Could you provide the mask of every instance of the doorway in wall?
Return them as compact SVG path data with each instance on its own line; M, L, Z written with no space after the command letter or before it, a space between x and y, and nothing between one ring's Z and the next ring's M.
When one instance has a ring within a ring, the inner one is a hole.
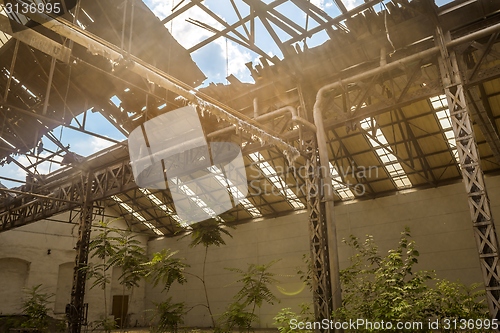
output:
M120 328L124 328L127 322L128 306L129 296L127 295L113 295L112 304L112 315L114 316L115 322L119 329Z

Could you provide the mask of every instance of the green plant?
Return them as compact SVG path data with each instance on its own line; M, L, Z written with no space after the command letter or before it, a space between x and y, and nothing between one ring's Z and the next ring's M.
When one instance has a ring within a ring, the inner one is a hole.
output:
M50 303L50 299L55 295L51 293L46 293L42 292L42 285L40 284L38 285L24 290L25 296L22 307L22 312L29 318L20 326L27 328L35 328L41 332L48 332L49 323L48 306Z
M158 323L156 327L152 328L152 332L162 333L165 332L177 332L178 325L183 323L183 317L185 313L185 302L177 303L173 303L170 296L166 301L159 303L155 303L156 313L155 317L158 318Z
M109 270L114 267L121 267L121 274L118 278L119 283L123 286L123 294L125 294L125 290L130 290L139 285L140 280L145 276L146 272L144 268L144 264L146 260L145 250L132 232L111 227L112 220L107 222L99 222L99 233L94 236L90 242L89 247L90 257L99 259L99 263L90 263L84 268L88 279L93 279L94 281L91 288L98 286L103 290L104 298L104 315L102 319L95 322L95 327L99 327L105 329L111 329L116 327L115 323L108 319L107 310L107 295L106 290L110 280Z
M436 285L438 299L437 299L436 316L440 318L459 318L476 319L485 318L486 312L485 313L486 308L483 297L485 294L481 284L474 284L467 286L459 283L455 283L445 280L440 280ZM477 300L481 298L481 302Z
M210 304L206 282L205 277L206 264L208 253L208 248L211 246L216 246L218 247L226 244L223 238L223 235L232 236L226 228L227 225L218 218L214 218L203 222L197 223L191 226L187 233L183 238L189 235L191 236L190 248L200 245L204 246L205 250L201 276L193 275L201 281L204 291L206 304L204 305L207 309L211 319L213 327L216 327L216 323Z
M276 275L268 270L277 262L273 261L262 265L250 264L246 271L236 268L226 268L229 270L238 274L241 277L236 281L243 284L242 288L234 297L234 302L230 304L228 308L221 317L223 323L222 328L228 331L237 326L240 330L245 329L250 330L252 322L257 319L255 312L256 308L261 307L263 303L273 304L280 301L270 290L270 286L278 281L273 277Z
M279 333L292 333L297 331L292 326L291 328L291 323L306 322L313 322L313 315L311 312L310 305L306 303L303 303L299 305L301 310L298 314L293 312L291 308L283 308L274 318L274 324L278 329ZM312 330L303 329L305 330L301 330L302 333L312 333Z
M119 283L125 288L129 290L139 286L139 282L147 273L144 269L144 264L147 259L144 248L142 247L140 241L136 240L136 235L127 230L119 230L118 232L119 236L115 238L116 244L116 252L109 258L108 265L121 268L122 272L118 279Z
M479 293L458 283L454 283L436 278L434 271L428 271L416 270L415 266L418 262L419 253L416 249L415 242L411 240L410 230L406 229L401 235L399 243L396 249L390 250L386 256L381 256L371 236L367 236L366 240L362 243L355 237L351 236L349 241L344 241L356 251L355 255L349 259L351 263L349 267L341 271L341 279L343 294L343 306L332 313L336 321L347 321L362 318L372 322L426 322L430 319L451 317L472 318L485 318L485 308L481 300L478 300ZM362 329L358 328L355 332L374 332L370 329ZM421 332L430 332L429 328L425 324Z
M306 268L307 269L303 270L304 268L302 267L298 268L297 272L297 276L298 274L300 280L306 285L310 292L313 292L312 278L313 274L313 268L310 256L303 254L302 259L303 262Z
M145 277L151 281L155 287L161 283L163 286L162 292L168 292L172 284L176 282L183 285L186 281L184 270L188 265L182 262L182 259L174 257L179 251L170 251L170 249L164 249L154 254L151 260L143 264L145 273ZM152 328L152 332L164 332L172 330L176 332L179 324L184 323L182 318L185 313L185 303L173 303L170 296L166 301L159 303L155 303L155 313L153 320L158 319L158 325Z
M98 228L93 231L100 231L100 233L96 234L91 240L89 244L89 249L90 257L100 259L100 262L96 264L92 263L87 264L87 266L83 268L86 273L87 279L94 279L91 289L98 286L103 290L104 300L104 318L107 318L107 286L110 282L110 276L107 271L112 267L109 263L109 258L113 257L117 252L116 241L116 237L111 235L117 234L118 230L110 227L111 221L100 221L98 224Z
M220 320L222 324L218 330L224 332L230 332L234 329L237 328L241 331L245 330L250 331L252 322L257 319L256 315L248 310L246 305L237 301L230 304L225 312L221 315Z
M161 283L163 287L162 291L168 291L173 283L177 281L179 284L183 284L187 281L184 275L185 268L189 266L181 261L183 260L174 257L179 251L170 251L170 249L164 249L160 252L154 253L152 259L144 264L146 268L145 276L152 282L155 287Z
M110 318L101 318L101 319L93 321L92 324L92 331L97 331L95 330L103 331L107 333L109 333L114 329L117 327L115 320Z

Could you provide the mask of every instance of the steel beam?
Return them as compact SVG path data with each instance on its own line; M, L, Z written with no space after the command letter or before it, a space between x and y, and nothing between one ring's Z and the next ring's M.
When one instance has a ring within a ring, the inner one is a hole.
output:
M491 118L487 111L485 104L489 105L486 96L482 96L483 100L481 100L480 94L475 90L479 87L472 87L467 90L467 99L468 107L474 120L481 130L497 162L500 164L500 138L493 120Z
M86 271L83 269L87 266L88 259L90 236L93 217L93 204L91 199L92 187L92 173L89 172L85 175L81 174L81 182L86 184L82 189L82 198L78 239L76 246L77 253L75 263L73 277L73 282L71 294L71 302L69 308L65 311L68 318L70 333L80 333L84 318L85 309L84 302L86 279Z
M436 30L436 43L440 51L440 71L451 116L453 131L455 135L460 167L468 198L470 213L479 254L486 292L486 296L491 318L500 320L500 278L498 242L486 188L478 150L465 94L465 90L457 60L457 56L454 50L447 51L446 42L450 40L450 32L444 34L438 23Z
M71 53L70 49L39 33L16 22L12 21L6 16L0 14L0 30L15 38L20 41L65 63L69 63Z
M306 180L307 196L307 201L309 216L309 229L312 277L313 289L313 298L315 318L318 322L326 318L330 318L333 310L332 288L331 283L330 264L327 223L325 202L323 199L324 192L323 190L322 177L319 166L319 157L317 153L316 141L312 136L309 140L305 140L304 143L308 157L306 164L307 176ZM326 332L330 330L322 330Z
M60 18L54 18L39 13L34 15L30 13L29 17L35 21L44 25L44 27L57 33L63 37L67 38L82 46L94 54L102 56L116 64L122 64L125 62L128 69L132 72L148 81L151 85L155 84L180 96L190 103L201 108L205 111L236 126L244 131L257 136L265 142L275 145L284 151L286 155L293 156L298 156L299 152L296 148L290 145L269 130L262 127L259 123L200 92L195 91L194 88L180 81L138 58L128 54L124 58L124 51L112 44L99 37L88 32Z

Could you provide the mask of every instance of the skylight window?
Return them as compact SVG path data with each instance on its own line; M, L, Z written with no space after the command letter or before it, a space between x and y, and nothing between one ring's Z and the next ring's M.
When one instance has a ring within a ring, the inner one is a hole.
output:
M137 212L131 207L128 204L123 202L120 198L114 195L110 197L129 213L132 215L143 224L150 229L156 234L159 236L164 236L164 233L162 232L158 229L152 224L145 219L142 215Z
M0 140L1 140L8 145L14 149L15 149L17 148L8 141L2 137L0 135Z
M183 227L187 227L189 225L184 221L169 207L147 189L143 188L139 188L140 191L154 204L168 216L175 220L180 225Z
M389 149L389 144L385 136L377 126L376 121L374 118L369 117L364 119L360 123L362 128L369 133L368 139L370 144L375 150L375 151L393 182L399 190L413 186L401 165L397 160L397 158Z
M261 211L257 209L245 196L231 181L225 177L220 169L217 166L213 165L207 169L213 174L215 178L222 186L227 187L233 198L237 200L239 204L241 204L248 213L254 218L262 217Z
M355 197L353 193L349 188L349 187L344 184L342 179L336 168L335 168L331 162L329 162L330 171L332 179L332 185L334 190L342 201L354 199L354 197Z
M225 222L224 219L217 215L217 213L204 202L206 201L203 200L185 184L177 177L172 177L170 180L177 185L178 189L183 193L200 208L209 216L207 217L213 218L221 222Z
M81 10L83 11L83 12L92 23L93 23L95 22L93 18L82 8Z
M32 97L36 99L37 99L37 96L28 88L23 84L21 84L21 88L28 94ZM8 78L9 78L11 74L9 73L11 72L6 69L4 69L4 75ZM18 84L20 84L20 80L18 80L13 74L12 79Z
M291 189L287 187L287 186L283 179L278 175L276 171L264 158L259 152L255 152L248 155L249 157L267 178L280 192L286 199L289 204L295 209L304 209L305 206Z
M456 141L452 126L451 118L447 100L445 95L441 95L433 97L429 99L433 108L434 108L436 116L439 122L441 128L456 161L460 164L460 161L457 148L456 147Z

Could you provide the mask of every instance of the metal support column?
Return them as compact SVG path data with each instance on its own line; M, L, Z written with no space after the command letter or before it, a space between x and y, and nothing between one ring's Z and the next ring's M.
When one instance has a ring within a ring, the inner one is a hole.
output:
M459 69L455 51L446 49L446 42L450 40L449 31L445 36L438 24L436 32L436 41L441 53L439 62L442 80L447 99L453 126L462 174L467 193L471 216L481 264L490 314L493 319L500 319L499 309L500 291L500 277L498 264L499 258L497 237L484 180L484 176L481 168L479 153L475 139L471 120L464 91L464 87Z
M310 242L313 290L313 300L316 320L319 321L330 318L333 309L329 253L325 202L323 199L323 188L315 137L312 135L305 142L305 147L308 158L306 162L307 172L306 185L307 183L307 201L309 213Z
M82 173L82 188L84 193L82 202L78 240L76 247L77 252L76 257L73 278L73 283L71 295L71 302L69 306L66 310L69 324L69 333L80 333L82 325L84 321L85 309L84 299L85 293L86 277L86 273L83 269L87 264L91 229L92 225L93 205L91 198L93 181L91 172L84 176Z

